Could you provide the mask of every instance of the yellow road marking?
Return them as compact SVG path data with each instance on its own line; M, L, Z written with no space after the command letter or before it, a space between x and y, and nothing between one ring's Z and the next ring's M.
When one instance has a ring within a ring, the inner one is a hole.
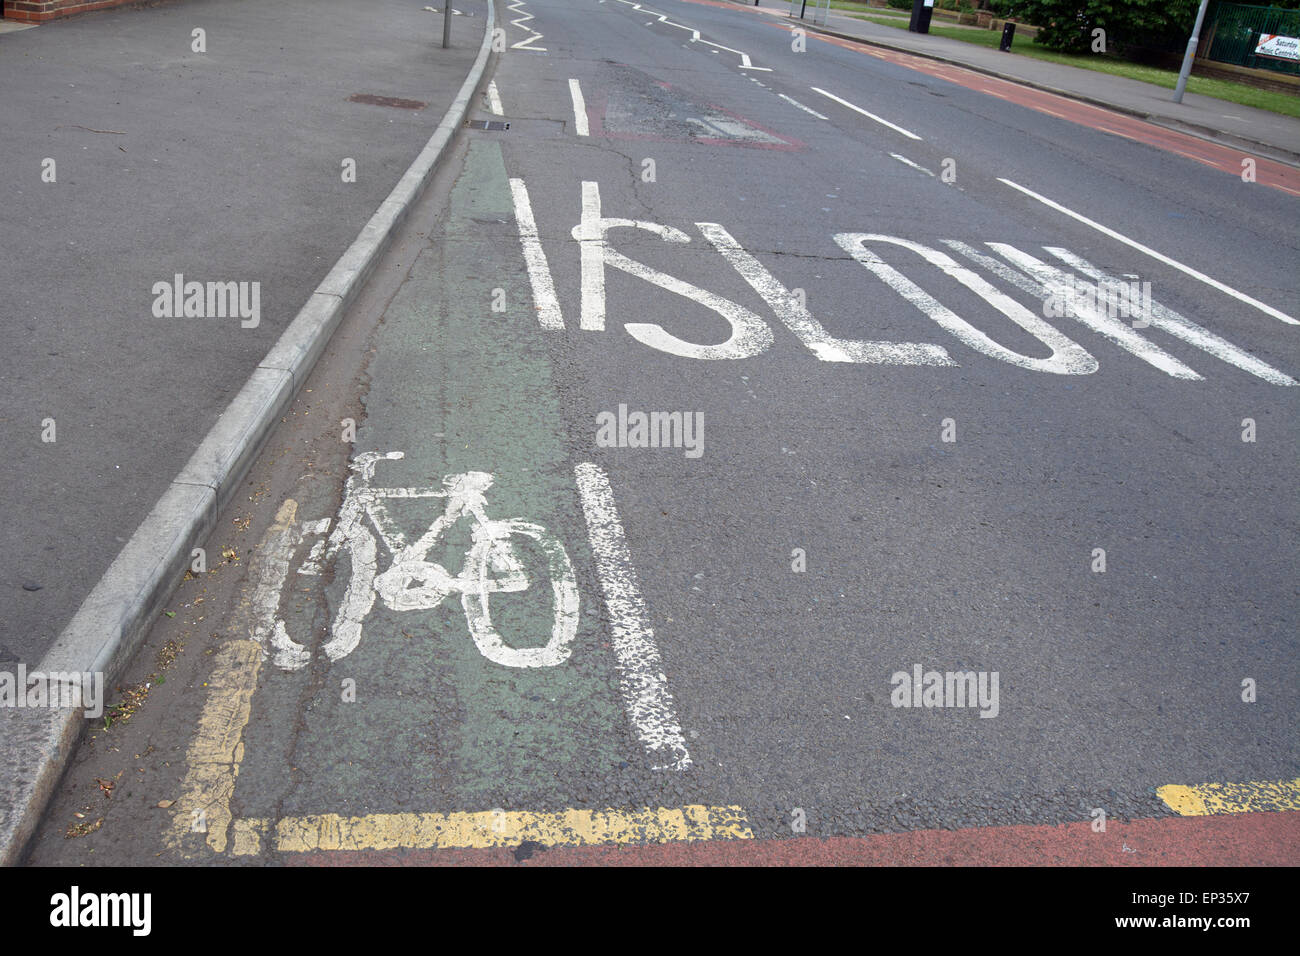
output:
M754 839L742 808L693 805L676 808L609 810L571 809L551 812L507 811L384 814L350 817L331 814L286 818L273 823L264 819L235 819L230 806L243 755L243 739L263 659L263 646L256 638L268 625L266 608L253 606L263 563L282 550L296 519L297 502L287 498L258 547L231 628L236 637L220 647L208 685L209 694L186 758L187 768L166 842L184 855L194 832L204 833L207 846L214 852L243 856L259 855L265 848L285 852L320 850L378 850L400 848L482 848L516 846L528 840L547 846L668 843L723 839Z
M273 828L272 847L280 852L306 852L316 850L385 850L401 848L486 848L516 846L528 840L550 847L566 846L684 842L723 839L754 839L746 817L740 807L692 805L677 808L626 810L571 809L551 812L507 811L384 814L350 817L328 814L281 819ZM246 841L249 853L260 852L256 841ZM259 830L262 821L239 821ZM242 854L238 841L233 853Z
M1167 785L1157 788L1157 795L1175 812L1184 816L1201 816L1214 814L1287 810L1300 810L1300 779L1296 780L1238 783L1213 783L1194 786Z
M206 833L206 843L214 852L223 853L227 848L233 816L229 807L243 754L242 736L251 712L251 699L256 688L263 655L262 645L251 639L231 639L218 650L209 684L209 694L186 758L187 770L166 839L171 847L181 850L193 832ZM271 542L287 533L295 521L297 504L293 499L285 499L256 552L265 556ZM250 593L256 586L256 576L250 567L250 582L232 619L232 629L238 634L251 635L255 631L257 610L250 606ZM236 847L251 845L248 831L236 828Z

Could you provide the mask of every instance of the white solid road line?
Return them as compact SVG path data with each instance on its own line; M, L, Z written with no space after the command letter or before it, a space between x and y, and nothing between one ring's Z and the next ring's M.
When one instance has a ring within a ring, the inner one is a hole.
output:
M580 136L589 136L589 128L585 102L578 79L570 78L569 84L575 120L575 133Z
M811 87L812 90L872 120L914 140L922 140L921 136L894 124L841 98L818 87Z
M510 184L521 243L529 276L540 326L550 329L564 329L564 323L555 290L551 273L541 244L526 187L522 179L512 178Z
M777 95L799 109L816 117L823 120L829 120L828 117L812 109L789 96L783 93L778 93Z
M503 110L502 105L496 85L494 80L489 82L487 89L487 95L491 111L497 115L503 115Z
M632 725L648 752L661 761L653 768L683 771L692 764L676 715L659 654L607 475L594 463L579 463L574 469L597 571L606 601L622 694Z
M936 174L932 171L919 165L907 158L897 153L889 153L891 157L914 169L918 170L933 178Z
M1007 179L999 177L999 181L1044 204L1098 231L1196 279L1287 324L1300 325L1299 320L1152 249L1027 188Z

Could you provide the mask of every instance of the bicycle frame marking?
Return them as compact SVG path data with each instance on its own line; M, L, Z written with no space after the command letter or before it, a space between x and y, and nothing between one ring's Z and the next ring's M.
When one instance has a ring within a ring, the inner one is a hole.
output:
M442 487L375 487L371 484L378 461L403 459L404 452L366 452L353 459L338 517L328 538L315 544L298 573L317 576L346 549L350 557L351 575L323 651L331 661L339 661L354 651L361 640L363 624L378 596L391 611L432 610L453 593L460 594L471 638L485 658L504 666L523 668L559 666L570 658L579 615L579 593L571 562L562 543L541 526L518 519L493 520L487 516L485 494L494 476L479 471L445 477ZM525 592L531 585L509 539L513 536L532 538L547 557L554 614L551 638L543 647L515 648L505 643L492 625L489 602L491 592ZM390 517L383 502L387 499L446 498L445 510L413 544ZM467 514L473 521L472 542L461 572L455 576L426 556L450 527ZM276 665L291 672L307 666L312 652L289 636L282 618L277 618L270 637ZM390 568L380 573L376 535L393 558ZM303 524L302 534L322 534L329 529L329 519Z

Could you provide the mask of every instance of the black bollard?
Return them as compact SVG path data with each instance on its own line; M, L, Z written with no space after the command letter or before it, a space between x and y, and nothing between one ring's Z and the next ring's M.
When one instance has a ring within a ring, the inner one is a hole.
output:
M913 0L913 5L908 31L923 34L928 34L931 19L934 0Z
M1011 22L1004 23L999 49L1002 52L1011 52L1016 23Z

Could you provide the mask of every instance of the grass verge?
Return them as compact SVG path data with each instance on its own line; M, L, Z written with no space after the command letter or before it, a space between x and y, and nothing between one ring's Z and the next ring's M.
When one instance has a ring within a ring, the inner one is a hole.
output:
M1038 59L1110 74L1173 89L1179 76L1176 71L1136 64L1113 57L1063 54L1047 50L1030 39L1017 36L1013 42L1013 52ZM1232 81L1192 75L1189 79L1187 90L1194 93L1294 117L1300 118L1300 96L1261 89ZM930 34L993 48L998 46L1001 34L997 31L931 25ZM907 24L891 17L860 14L852 14L855 18L886 26L905 29Z

